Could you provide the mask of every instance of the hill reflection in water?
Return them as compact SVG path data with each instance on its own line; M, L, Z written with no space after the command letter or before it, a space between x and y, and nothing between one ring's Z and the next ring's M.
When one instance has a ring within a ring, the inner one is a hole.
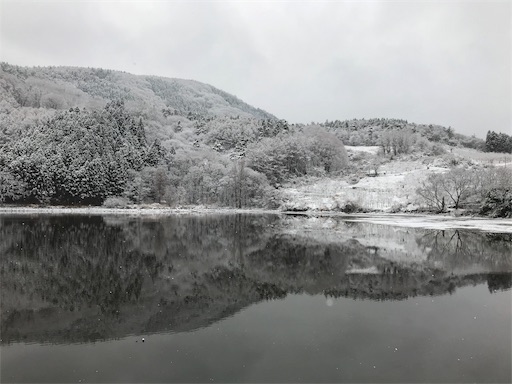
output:
M183 332L205 327L258 302L283 298L289 294L303 294L371 300L402 300L415 296L447 295L466 285L487 284L490 293L510 289L512 282L512 243L510 235L488 234L472 232L405 229L372 224L348 223L340 219L299 218L268 215L221 215L197 217L178 216L153 219L149 218L48 216L26 216L0 217L1 326L2 344L17 342L58 343L89 342L157 332Z

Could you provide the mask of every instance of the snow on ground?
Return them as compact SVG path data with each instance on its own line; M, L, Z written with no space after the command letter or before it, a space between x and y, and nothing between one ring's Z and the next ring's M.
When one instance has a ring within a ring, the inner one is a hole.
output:
M507 167L512 168L512 154L501 153L487 152L482 152L475 149L467 148L460 148L456 147L454 148L450 148L450 152L457 156L461 157L467 160L471 160L472 162L482 164L486 164L503 167Z
M508 218L491 218L469 217L457 217L442 215L395 214L385 213L357 214L318 213L316 215L324 216L341 217L346 222L356 222L376 224L406 228L418 228L438 230L461 229L473 230L497 233L512 233L512 219Z
M354 268L350 269L345 272L347 274L381 274L381 273L376 266L371 266L373 267L365 268Z
M376 155L379 151L380 147L378 146L345 146L345 149L349 152L362 152L371 154Z
M361 172L358 179L348 182L349 178L325 179L314 181L307 185L288 187L282 189L284 203L281 209L293 211L339 211L349 203L368 210L387 212L405 211L410 212L417 210L420 205L416 191L429 174L448 172L446 160L442 157L430 158L427 165L422 158L407 156L407 157L385 163L379 167L377 177ZM450 153L469 162L476 164L492 164L496 166L512 167L512 155L508 154L484 153L476 150L465 148L450 148ZM357 153L376 154L380 148L376 146L345 146L348 152Z
M447 171L447 169L439 166L427 166L419 160L410 160L408 161L395 161L384 164L380 167L376 177L364 175L357 183L351 184L342 178L319 180L305 186L284 188L282 191L285 202L282 209L301 211L307 210L320 211L338 210L350 202L366 209L382 211L391 211L399 207L406 207L406 210L414 210L418 205L416 190L429 173Z
M469 217L465 218L457 217L434 215L412 215L374 214L376 215L355 217L347 220L353 222L361 222L386 225L403 227L433 229L439 230L458 229L480 230L481 231L499 233L512 233L512 219L494 219Z

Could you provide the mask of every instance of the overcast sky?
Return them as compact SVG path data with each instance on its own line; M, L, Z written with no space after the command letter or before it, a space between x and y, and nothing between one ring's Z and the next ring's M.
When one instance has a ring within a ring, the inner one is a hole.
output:
M353 118L396 117L419 123L433 123L452 127L458 132L484 138L488 129L512 134L512 61L512 1L506 1L413 1L186 1L52 1L0 0L1 30L0 60L19 65L58 65L96 67L121 70L133 73L192 79L213 85L290 122L306 122Z

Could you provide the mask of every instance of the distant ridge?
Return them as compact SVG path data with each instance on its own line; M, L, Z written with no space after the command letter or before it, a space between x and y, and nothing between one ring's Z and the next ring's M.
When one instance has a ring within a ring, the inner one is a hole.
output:
M253 107L233 95L207 84L196 81L155 76L135 75L126 72L97 68L67 67L23 67L1 62L0 67L0 96L12 107L26 107L60 109L79 107L95 108L113 99L121 99L134 109L151 108L160 111L164 108L170 108L174 114L185 116L189 114L205 116L235 116L254 117L260 119L276 119L275 116L261 109Z

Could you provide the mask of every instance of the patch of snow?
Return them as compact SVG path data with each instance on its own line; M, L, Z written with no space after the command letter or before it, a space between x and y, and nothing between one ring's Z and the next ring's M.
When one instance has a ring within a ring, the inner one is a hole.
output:
M477 230L481 231L499 233L512 233L512 219L465 218L459 217L424 215L399 215L387 214L383 215L375 214L377 215L355 216L347 219L347 221L356 222L361 222L386 225L402 227L433 229L437 230L460 229Z
M349 146L345 145L345 149L349 152L362 152L371 154L376 155L379 151L380 147L378 146Z
M361 178L356 184L350 184L342 179L320 179L309 184L291 188L283 188L282 193L286 203L281 207L285 210L304 211L324 211L333 210L338 211L350 202L367 209L385 212L394 212L397 208L412 211L420 206L416 190L429 174L446 172L448 169L441 166L427 165L418 160L404 160L402 161L395 161L384 164L380 167L378 176L374 177L367 176Z
M346 271L345 273L348 274L378 274L380 273L376 266L371 266L373 267L365 268L359 268L361 269L354 268Z

